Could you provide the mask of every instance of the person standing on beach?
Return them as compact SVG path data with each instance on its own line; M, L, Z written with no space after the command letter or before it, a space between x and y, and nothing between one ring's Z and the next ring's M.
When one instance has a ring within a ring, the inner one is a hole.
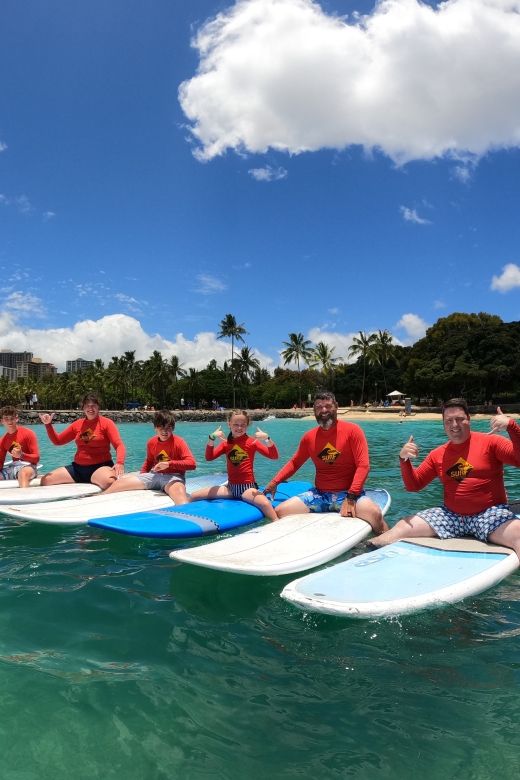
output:
M185 486L185 472L196 468L196 461L184 439L173 434L175 426L175 416L167 410L161 410L155 413L153 423L156 435L147 442L146 458L139 474L125 477L112 483L104 493L107 494L132 490L163 490L177 506L188 503L188 498Z
M7 432L0 440L0 480L17 480L20 487L24 488L29 487L30 480L37 476L37 467L40 458L37 438L34 432L27 428L18 426L18 410L13 406L5 406L0 411L0 423L5 427ZM12 462L4 466L5 459L8 452L12 458Z
M56 432L52 424L54 414L39 413L39 417L45 426L50 441L58 447L75 440L78 449L70 466L59 467L41 478L41 486L74 483L91 483L105 489L124 474L124 462L126 450L114 422L100 415L99 410L100 403L97 395L93 393L86 393L81 400L81 405L85 414L85 418L77 420L60 433ZM110 445L116 450L116 464L111 460Z
M320 392L315 395L314 411L318 426L304 435L294 456L265 487L264 492L275 497L278 484L288 479L311 457L316 469L315 487L283 502L276 509L277 519L293 514L337 512L343 517L358 517L368 522L376 535L389 530L381 511L375 502L366 497L363 489L369 470L368 447L364 433L358 425L337 420L338 405L332 392Z
M504 464L520 467L520 429L516 422L502 413L499 406L492 420L490 433L471 432L468 404L462 399L451 399L444 405L443 416L444 429L449 441L432 451L416 470L410 461L420 454L412 435L399 454L402 479L408 492L420 491L438 477L444 487L444 503L399 520L391 530L374 540L374 546L381 547L407 537L438 537L443 539L473 536L480 540L513 548L520 558L520 521L509 508L504 482ZM507 431L510 440L497 435L500 431Z

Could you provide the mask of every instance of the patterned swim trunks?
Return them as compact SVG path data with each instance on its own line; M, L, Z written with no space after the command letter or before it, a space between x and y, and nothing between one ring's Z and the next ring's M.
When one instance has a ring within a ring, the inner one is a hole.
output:
M483 512L472 515L460 515L450 510L444 505L415 513L426 521L441 539L456 538L467 536L473 536L482 541L486 541L489 535L501 525L506 522L516 518L515 514L511 512L508 505L497 505L489 508Z
M339 512L346 497L348 491L328 492L313 488L297 496L309 509L311 513L316 513ZM365 496L365 491L361 491L359 495L358 501Z

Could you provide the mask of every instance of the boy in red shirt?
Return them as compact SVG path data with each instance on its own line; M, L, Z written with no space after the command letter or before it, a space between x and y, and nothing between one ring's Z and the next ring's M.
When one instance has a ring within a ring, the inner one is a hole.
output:
M12 480L17 479L20 487L29 487L30 481L37 476L37 466L40 458L37 438L33 431L23 427L18 426L18 413L16 408L12 406L5 406L0 411L0 421L8 432L0 440L0 480ZM5 458L9 452L13 462L4 467Z
M139 475L125 477L116 481L106 490L104 494L126 491L147 489L154 490L162 490L169 495L176 505L187 504L188 500L185 485L185 471L196 469L196 461L185 441L180 436L174 436L175 420L174 415L167 410L162 410L155 413L153 424L157 435L151 438L147 443L147 454Z

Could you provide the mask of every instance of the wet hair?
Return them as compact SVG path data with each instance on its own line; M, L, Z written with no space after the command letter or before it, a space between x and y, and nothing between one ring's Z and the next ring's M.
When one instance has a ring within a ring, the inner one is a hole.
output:
M174 430L176 421L174 415L168 409L163 409L156 412L154 416L153 421L154 428L163 427L171 425Z
M80 404L82 408L89 402L96 404L98 407L102 405L101 404L99 397L96 393L88 392L83 395L80 400Z
M444 404L443 415L444 420L444 415L447 409L452 408L461 408L464 412L468 419L470 415L467 403L465 399L459 398L453 398L449 400Z
M226 418L229 425L233 417L236 416L244 416L247 422L247 426L249 426L251 421L248 412L244 410L235 409L228 411ZM228 443L231 443L233 436L231 430L227 438Z
M17 416L18 416L18 411L15 406L10 405L9 405L2 407L0 410L0 418L6 417Z
M336 404L336 399L334 394L332 392L328 391L321 391L317 393L316 393L314 401L315 404L317 400L331 401Z

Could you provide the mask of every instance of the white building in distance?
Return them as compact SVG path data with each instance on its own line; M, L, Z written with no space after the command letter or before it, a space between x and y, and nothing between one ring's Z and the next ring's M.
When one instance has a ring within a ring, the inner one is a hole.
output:
M77 358L76 360L70 360L66 361L66 374L74 373L85 370L87 368L92 365L94 365L94 361L85 360L81 358Z

